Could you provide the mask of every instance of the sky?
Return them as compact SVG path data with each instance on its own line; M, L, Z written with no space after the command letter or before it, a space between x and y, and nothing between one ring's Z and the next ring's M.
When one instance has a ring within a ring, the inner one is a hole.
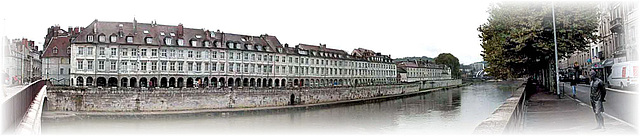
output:
M281 43L287 43L292 46L301 43L316 45L320 43L326 44L328 48L340 49L349 52L357 48L365 48L388 55L394 58L417 56L435 57L441 53L451 53L459 59L460 63L465 64L482 61L479 33L476 28L486 22L489 15L486 11L492 1L487 0L465 1L405 1L401 0L387 1L333 1L329 0L317 1L284 1L280 0L258 1L232 0L218 1L192 1L188 0L172 1L148 1L114 0L94 2L86 1L68 1L58 0L42 1L21 0L17 1L3 1L4 5L0 10L0 16L2 27L1 35L6 35L9 39L18 38L27 38L34 41L42 47L47 28L54 25L58 25L65 30L70 26L80 26L85 27L96 19L103 21L132 22L134 18L140 23L149 23L155 20L158 24L169 25L177 25L181 23L188 28L203 28L213 31L218 30L228 33L251 35L267 34L277 36Z

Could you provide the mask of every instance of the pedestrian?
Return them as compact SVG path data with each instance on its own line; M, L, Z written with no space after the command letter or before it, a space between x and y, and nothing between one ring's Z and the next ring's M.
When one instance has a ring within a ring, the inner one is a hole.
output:
M604 129L604 120L603 115L602 115L604 111L603 102L605 101L606 89L605 89L603 81L597 76L597 72L596 72L592 70L589 74L590 74L591 81L590 85L591 95L590 93L591 104L596 117L596 119L598 126L593 130L600 129Z
M580 80L580 74L581 76L580 68L577 62L574 63L573 72L573 79L571 83L572 89L572 97L575 98L576 98L576 86Z

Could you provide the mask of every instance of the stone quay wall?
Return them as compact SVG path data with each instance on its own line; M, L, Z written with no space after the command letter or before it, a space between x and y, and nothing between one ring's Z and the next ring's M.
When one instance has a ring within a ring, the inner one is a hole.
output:
M238 108L269 107L275 107L279 106L312 104L351 100L406 93L419 91L423 85L419 83L405 84L381 85L374 86L307 88L275 88L271 89L257 88L160 88L145 89L145 88L82 88L70 87L51 87L47 92L47 100L45 110L52 111L77 111L100 112L135 112L158 111L181 111L211 109ZM450 82L454 84L440 84L443 85L459 85L457 81L439 81L442 82Z

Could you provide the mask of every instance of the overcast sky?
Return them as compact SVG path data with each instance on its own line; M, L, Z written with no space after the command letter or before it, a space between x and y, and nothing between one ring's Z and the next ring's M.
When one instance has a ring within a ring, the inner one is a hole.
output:
M236 0L214 1L190 1L186 0L172 1L135 1L131 0L87 1L61 1L57 0L47 1L14 0L16 1L3 1L4 5L0 10L2 22L2 33L11 39L24 37L35 41L39 46L43 43L47 28L58 23L65 31L68 26L87 26L95 19L106 21L131 22L135 16L138 22L149 23L155 19L158 24L173 25L180 23L189 28L205 28L213 31L218 30L228 33L254 35L267 34L277 36L280 42L292 45L303 43L315 45L322 43L331 48L341 49L350 52L354 49L360 47L391 55L394 58L413 56L422 56L435 57L440 53L451 53L459 59L461 63L466 64L482 61L479 34L477 27L486 21L488 16L487 9L491 1L486 0L476 1L329 1L244 1Z

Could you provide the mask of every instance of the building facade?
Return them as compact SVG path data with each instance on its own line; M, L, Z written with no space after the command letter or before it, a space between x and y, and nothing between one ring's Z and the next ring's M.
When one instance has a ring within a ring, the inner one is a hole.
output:
M95 20L71 42L71 67L70 78L74 86L125 87L171 87L175 88L190 87L302 87L347 86L384 84L395 83L396 67L388 56L381 55L371 56L353 56L341 50L327 48L325 44L315 45L299 44L293 47L286 44L282 45L275 36L266 35L254 36L243 35L198 29L184 28L182 24L176 26L162 25L154 23L120 22L107 22Z
M70 75L71 69L70 61L71 53L71 41L81 32L83 28L76 27L74 28L70 28L66 31L62 29L58 26L51 26L47 31L45 39L44 49L42 57L42 65L43 69L42 71L43 79L47 79L49 81L54 85L67 86L71 85Z
M441 80L445 80L452 79L451 74L451 69L444 65L440 65L426 62L420 62L416 61L412 62L408 61L401 62L397 62L397 64L399 71L398 77L401 82L417 82L424 81Z
M41 78L41 73L40 75L41 68L40 53L37 46L35 46L34 41L33 41L24 38L20 39L12 39L9 44L3 47L4 53L4 58L8 65L4 67L4 72L9 79L9 85L25 84L30 82L35 81Z

